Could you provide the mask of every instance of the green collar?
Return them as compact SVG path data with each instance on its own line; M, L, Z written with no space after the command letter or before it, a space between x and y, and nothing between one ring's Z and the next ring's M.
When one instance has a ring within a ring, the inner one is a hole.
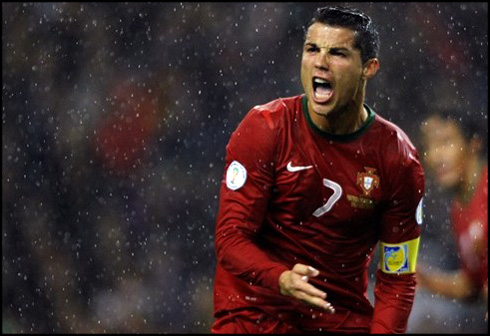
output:
M311 129L321 136L327 139L342 142L347 142L356 139L366 132L374 121L376 113L366 104L363 105L366 109L368 113L368 117L366 121L362 127L353 133L340 135L328 133L323 131L316 126L311 119L311 117L308 112L307 100L306 95L303 95L302 100L303 112Z

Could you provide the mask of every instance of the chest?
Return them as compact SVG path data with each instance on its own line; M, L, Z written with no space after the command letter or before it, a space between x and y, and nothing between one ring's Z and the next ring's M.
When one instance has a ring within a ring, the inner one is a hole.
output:
M327 225L342 224L354 228L374 218L378 215L386 194L387 183L384 179L378 158L372 151L345 145L328 144L322 147L302 147L289 150L280 160L276 170L276 183L274 189L274 202L286 209L293 217L306 222L315 222Z

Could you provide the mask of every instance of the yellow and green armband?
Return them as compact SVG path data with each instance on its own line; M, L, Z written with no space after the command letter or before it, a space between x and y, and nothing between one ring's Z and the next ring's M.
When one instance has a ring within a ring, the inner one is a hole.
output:
M395 244L391 244L380 242L381 254L380 252L381 262L380 266L383 273L394 274L399 274L414 273L416 268L416 264L420 237L419 237L412 240Z

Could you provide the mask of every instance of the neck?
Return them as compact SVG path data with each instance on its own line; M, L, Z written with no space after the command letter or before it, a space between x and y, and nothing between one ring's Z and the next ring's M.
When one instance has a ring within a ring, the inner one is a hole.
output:
M353 101L350 104L340 111L332 111L326 116L318 114L309 110L312 122L321 130L327 133L339 135L343 135L353 133L362 127L368 118L368 113L361 102L357 103Z
M352 133L361 128L368 118L368 114L363 105L365 95L366 81L360 81L357 91L354 95L353 99L349 101L349 103L340 110L332 111L326 115L320 115L316 113L309 107L308 111L311 117L312 122L321 130L327 133L338 135L343 135Z

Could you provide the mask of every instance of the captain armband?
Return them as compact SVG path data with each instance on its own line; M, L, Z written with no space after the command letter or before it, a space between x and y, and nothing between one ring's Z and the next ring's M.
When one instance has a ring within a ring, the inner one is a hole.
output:
M391 244L380 242L381 252L380 250L381 262L380 266L383 273L394 274L400 274L415 273L420 236L412 240L395 244Z

